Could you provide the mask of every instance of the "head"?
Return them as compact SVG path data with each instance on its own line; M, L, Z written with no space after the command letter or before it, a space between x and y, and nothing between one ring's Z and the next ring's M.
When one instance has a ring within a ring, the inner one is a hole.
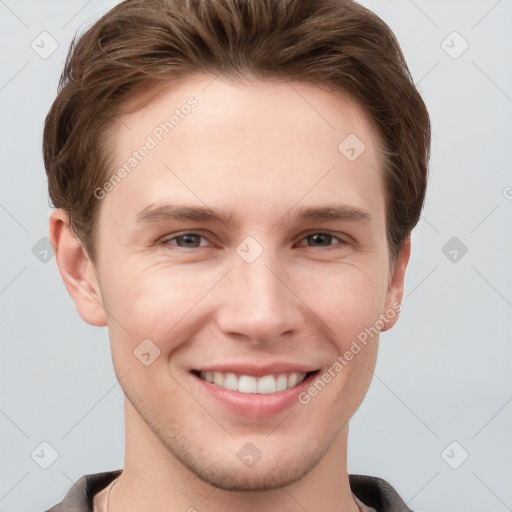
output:
M346 432L347 423L367 392L375 362L379 332L388 329L397 321L409 251L409 235L420 217L425 192L430 139L429 118L392 32L379 18L353 1L295 0L128 1L118 4L71 45L58 95L47 117L44 134L44 156L51 200L56 208L50 227L62 276L82 318L93 325L108 325L115 370L127 399L127 415L138 434L148 436L166 452L199 477L227 490L269 488L293 482L311 471ZM232 372L249 386L291 385L280 402L272 394L246 394L241 401L210 381L215 370L223 380ZM240 448L263 453L259 464L249 467L241 463ZM300 386L291 381L307 377Z

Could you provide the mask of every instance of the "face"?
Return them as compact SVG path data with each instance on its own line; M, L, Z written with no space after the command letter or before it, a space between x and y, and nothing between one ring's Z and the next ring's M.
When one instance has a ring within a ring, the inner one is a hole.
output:
M382 165L376 129L352 100L310 84L260 82L240 86L219 78L198 76L172 86L140 111L125 116L110 134L114 169L128 168L96 194L101 197L95 274L105 309L115 370L127 399L128 421L139 422L138 431L163 448L164 457L179 461L204 480L224 489L265 489L288 484L307 474L332 450L367 391L375 363L379 332L395 322L401 293L403 264L391 269L386 238L385 203Z

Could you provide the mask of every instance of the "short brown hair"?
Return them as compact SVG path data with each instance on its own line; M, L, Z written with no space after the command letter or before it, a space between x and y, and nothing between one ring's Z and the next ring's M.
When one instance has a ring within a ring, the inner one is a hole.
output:
M234 79L252 78L327 84L357 101L377 127L384 146L387 236L391 259L395 260L404 242L419 219L424 202L430 146L430 122L426 107L415 87L397 40L387 25L375 14L351 0L126 0L113 8L71 44L59 86L59 93L45 121L43 148L50 198L54 206L66 210L70 215L72 229L94 261L95 257L94 241L100 202L92 192L104 182L109 170L107 133L131 99L155 86L171 82L193 73L210 73Z

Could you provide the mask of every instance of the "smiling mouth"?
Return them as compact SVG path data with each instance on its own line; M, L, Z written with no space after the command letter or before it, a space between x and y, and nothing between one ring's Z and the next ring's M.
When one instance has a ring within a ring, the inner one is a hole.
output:
M192 373L202 380L219 387L229 390L249 394L272 394L277 393L291 389L297 386L310 376L318 372L292 372L266 375L259 377L248 375L238 375L234 373L226 372L205 372L193 371Z

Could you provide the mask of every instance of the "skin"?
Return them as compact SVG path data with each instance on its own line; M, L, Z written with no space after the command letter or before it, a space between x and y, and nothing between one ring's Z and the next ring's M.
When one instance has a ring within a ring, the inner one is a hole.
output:
M166 89L141 110L124 116L110 134L114 166L120 166L161 121L193 95L199 103L101 202L94 264L72 234L67 213L56 209L50 219L50 233L61 275L82 319L95 326L108 325L114 367L125 395L126 445L124 471L110 494L109 512L198 510L203 511L358 511L349 487L346 463L348 423L367 392L376 360L379 336L370 341L307 405L298 403L265 418L236 415L206 393L190 371L203 365L248 362L259 366L276 361L310 365L324 373L364 330L401 301L410 247L407 240L395 266L390 263L386 234L384 186L378 132L353 100L313 84L259 81L238 86L226 79L197 75ZM162 204L217 208L226 214L225 222L160 218L137 223L137 214ZM299 209L341 205L364 212L364 217L327 220L299 219ZM352 163L337 148L348 134L355 134L367 147ZM133 353L143 339L151 339L161 354L147 367ZM235 250L248 235L264 250L254 262L248 264ZM263 454L253 467L245 467L236 454L249 441ZM381 330L392 328L399 314L385 321ZM200 235L192 238L175 238L188 232Z

